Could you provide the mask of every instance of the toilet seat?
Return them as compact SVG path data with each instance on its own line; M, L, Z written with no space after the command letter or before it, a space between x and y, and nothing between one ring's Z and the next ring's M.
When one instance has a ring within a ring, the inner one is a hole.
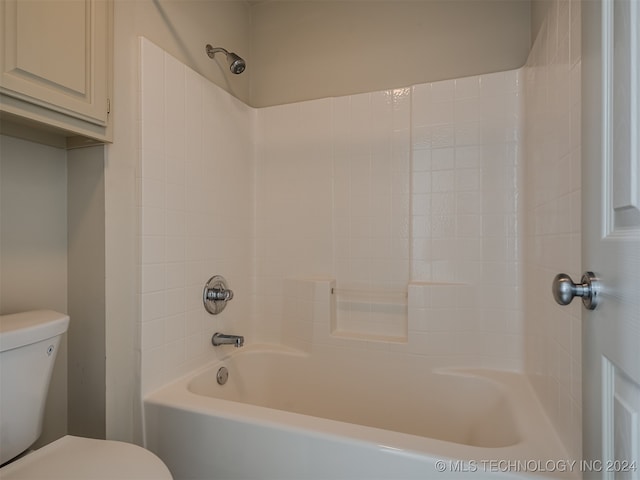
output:
M164 463L153 453L139 446L123 442L84 438L68 435L49 444L0 469L0 479L5 480L15 479L32 480L44 479L109 480L129 480L136 479L171 480L172 476Z

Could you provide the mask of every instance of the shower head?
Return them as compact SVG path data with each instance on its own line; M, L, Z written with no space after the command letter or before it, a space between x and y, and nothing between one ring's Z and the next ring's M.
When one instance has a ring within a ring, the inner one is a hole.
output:
M224 53L226 57L230 67L230 71L235 74L239 74L243 72L246 67L246 63L244 59L243 59L235 53L229 52L225 49L220 47L213 48L209 43L206 48L207 55L212 59L214 58L215 54L219 52Z

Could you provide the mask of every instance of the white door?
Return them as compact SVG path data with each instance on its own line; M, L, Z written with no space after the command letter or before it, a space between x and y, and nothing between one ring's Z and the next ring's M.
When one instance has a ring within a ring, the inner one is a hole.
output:
M601 284L597 309L583 311L583 450L586 462L583 467L585 478L626 479L640 479L640 344L640 25L640 0L583 0L582 5L582 57L583 79L582 87L583 221L583 269L595 272Z

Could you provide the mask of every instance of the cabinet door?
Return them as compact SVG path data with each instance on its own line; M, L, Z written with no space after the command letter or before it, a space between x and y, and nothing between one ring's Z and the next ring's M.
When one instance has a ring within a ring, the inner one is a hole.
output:
M108 110L108 41L109 15L108 0L0 0L0 63L1 71L0 92L7 95L101 126L106 125Z

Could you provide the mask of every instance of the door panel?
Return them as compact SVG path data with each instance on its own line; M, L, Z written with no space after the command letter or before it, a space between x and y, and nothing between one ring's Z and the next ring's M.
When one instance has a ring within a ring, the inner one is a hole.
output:
M605 224L607 228L607 235L618 234L627 235L631 229L637 234L640 224L640 203L639 199L640 179L637 163L638 153L637 136L639 121L639 104L637 88L639 75L640 48L638 44L640 25L640 2L625 0L621 1L605 0L602 5L603 45L602 54L603 73L605 82L603 95L604 135L604 162L607 178L605 196L607 203Z
M640 160L638 156L640 75L640 2L636 0L587 0L582 3L582 81L583 227L583 267L596 273L602 285L600 295L602 302L594 311L583 311L583 449L585 461L600 461L603 468L583 471L585 478L626 479L639 479L640 432Z

